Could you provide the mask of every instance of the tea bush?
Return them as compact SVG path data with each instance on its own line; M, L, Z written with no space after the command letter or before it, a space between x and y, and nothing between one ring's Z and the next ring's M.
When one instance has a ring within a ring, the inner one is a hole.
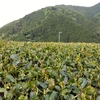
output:
M96 44L76 43L40 43L22 42L4 41L0 41L0 100L100 100L100 44Z

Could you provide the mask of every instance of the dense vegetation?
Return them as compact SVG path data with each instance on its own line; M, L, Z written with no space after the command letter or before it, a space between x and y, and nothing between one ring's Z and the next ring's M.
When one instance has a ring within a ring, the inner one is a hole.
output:
M0 100L100 100L100 44L94 44L76 43L78 44L72 43L42 43L18 42L0 41Z
M49 7L43 8L30 14L29 14L22 18L6 25L0 29L0 38L3 39L7 39L21 41L56 41L54 42L58 41L58 32L60 31L62 32L61 37L61 41L64 42L99 42L100 44L100 3L98 3L98 4L92 7L80 7L74 6L58 5L53 7Z

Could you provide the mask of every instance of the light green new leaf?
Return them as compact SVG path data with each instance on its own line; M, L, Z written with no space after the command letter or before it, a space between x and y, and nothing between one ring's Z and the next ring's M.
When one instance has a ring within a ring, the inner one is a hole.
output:
M90 86L88 86L84 88L84 91L85 93L90 95L95 94L96 91L94 87Z
M0 88L0 93L4 93L4 97L6 97L7 93L6 89L4 88Z
M0 92L6 92L6 89L4 88L0 88Z
M64 89L65 90L62 90L61 94L63 95L61 96L65 96L66 93L68 93L68 89Z

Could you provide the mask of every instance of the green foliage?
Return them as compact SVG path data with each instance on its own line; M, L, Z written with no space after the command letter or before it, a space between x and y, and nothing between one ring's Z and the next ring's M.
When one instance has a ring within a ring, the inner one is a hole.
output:
M0 99L7 100L99 100L100 96L100 44L73 43L41 43L21 42L1 41L0 42Z

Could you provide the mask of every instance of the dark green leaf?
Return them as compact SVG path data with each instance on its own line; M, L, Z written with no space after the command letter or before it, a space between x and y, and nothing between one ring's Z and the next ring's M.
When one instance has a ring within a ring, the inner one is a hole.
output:
M30 99L35 99L36 95L34 92L30 92Z
M3 99L0 95L0 100L4 100Z
M28 62L28 63L26 67L29 68L31 67L32 63L32 61Z
M83 81L81 85L82 89L83 88L87 85L87 80L84 78L82 79Z
M50 100L50 98L49 94L46 94L44 98L46 99L44 100Z
M58 92L59 91L62 89L60 87L56 85L55 88Z
M67 94L69 95L65 95L64 98L66 100L75 100L73 98L75 97L71 94Z
M9 57L12 59L16 59L17 58L17 54L13 54Z
M64 84L66 84L68 80L68 77L66 75L64 79Z
M15 80L13 76L11 75L7 75L6 78L12 82L16 81Z
M96 100L100 100L100 95L98 96L97 96Z
M44 82L40 82L39 84L42 88L46 88L47 86L48 85Z
M57 72L54 70L53 69L52 74L53 76L57 76Z
M52 94L50 96L50 100L55 100L57 98L57 94L59 94L55 91L52 91Z
M20 62L18 61L13 61L13 65L17 66Z

